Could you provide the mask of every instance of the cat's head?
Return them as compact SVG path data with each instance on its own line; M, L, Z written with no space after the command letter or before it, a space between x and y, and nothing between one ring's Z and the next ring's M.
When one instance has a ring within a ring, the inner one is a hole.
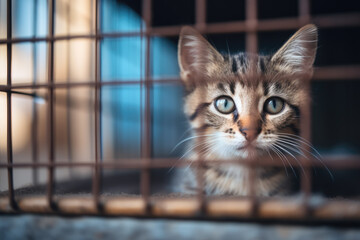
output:
M293 135L299 135L299 125L301 114L300 107L308 101L308 91L306 82L312 75L317 45L317 28L313 25L307 25L295 33L275 54L268 56L241 53L232 55L228 54L221 54L203 37L194 29L190 27L184 27L181 31L178 48L178 56L181 77L184 83L188 93L185 98L185 105L184 109L196 136L201 136L201 142L197 144L197 150L204 154L218 158L229 159L248 156L252 153L272 151L281 151L281 143Z

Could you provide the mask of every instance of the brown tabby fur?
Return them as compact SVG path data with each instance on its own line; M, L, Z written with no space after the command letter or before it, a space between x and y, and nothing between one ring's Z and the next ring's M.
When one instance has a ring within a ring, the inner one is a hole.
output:
M240 53L232 55L228 54L222 55L216 50L194 29L190 27L183 27L180 36L178 48L178 56L182 79L185 85L187 92L185 99L184 111L188 118L193 131L193 138L188 152L185 156L191 162L202 158L206 162L204 177L205 193L211 194L249 195L249 169L240 165L236 166L228 164L220 165L211 164L211 160L231 160L245 158L252 156L280 155L285 162L286 153L295 151L289 151L296 145L280 145L282 141L286 141L292 138L291 143L295 144L299 130L301 115L300 110L302 105L307 103L309 97L304 82L312 76L313 67L317 44L317 28L313 25L306 25L297 32L273 56L265 56ZM263 168L256 171L256 194L262 196L285 194L291 191L292 187L290 174L285 173L285 168ZM231 114L223 114L216 110L213 102L220 96L228 96L235 102L236 108ZM267 99L274 96L282 98L285 102L284 109L278 114L272 115L264 112L264 104ZM187 176L183 177L185 189L196 189L196 181L189 167L186 172ZM274 144L282 146L273 151ZM243 133L246 128L248 135ZM246 139L251 135L253 139Z

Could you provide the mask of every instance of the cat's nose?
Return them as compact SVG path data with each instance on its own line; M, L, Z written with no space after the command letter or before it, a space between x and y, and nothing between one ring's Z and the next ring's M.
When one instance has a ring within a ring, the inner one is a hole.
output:
M244 136L247 141L251 142L257 137L259 132L258 129L243 128L241 129L240 130L241 134Z
M240 132L245 138L248 142L251 142L255 140L261 131L261 125L257 119L255 118L246 118L240 120L239 128Z

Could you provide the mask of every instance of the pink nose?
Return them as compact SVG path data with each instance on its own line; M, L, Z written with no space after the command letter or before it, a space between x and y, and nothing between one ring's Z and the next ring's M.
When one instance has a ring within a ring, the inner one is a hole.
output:
M241 133L249 143L255 140L261 131L261 123L258 118L254 117L245 117L239 120L239 129Z
M259 133L258 129L243 128L241 129L240 130L240 131L247 141L252 142L254 140L255 140Z

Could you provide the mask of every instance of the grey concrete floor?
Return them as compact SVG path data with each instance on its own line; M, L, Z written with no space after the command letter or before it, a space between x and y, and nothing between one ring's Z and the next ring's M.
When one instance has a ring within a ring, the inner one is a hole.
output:
M198 239L202 240L223 239L229 240L234 239L254 240L257 239L272 240L276 239L307 240L314 239L319 240L323 239L330 240L360 240L360 228L344 228L325 226L307 226L259 224L251 223L221 222L214 222L183 220L153 219L113 218L87 217L59 217L53 216L19 215L15 216L9 215L2 215L0 218L0 240L26 239L47 240L61 240L68 239L72 240L87 239L126 239L130 240L151 239Z

